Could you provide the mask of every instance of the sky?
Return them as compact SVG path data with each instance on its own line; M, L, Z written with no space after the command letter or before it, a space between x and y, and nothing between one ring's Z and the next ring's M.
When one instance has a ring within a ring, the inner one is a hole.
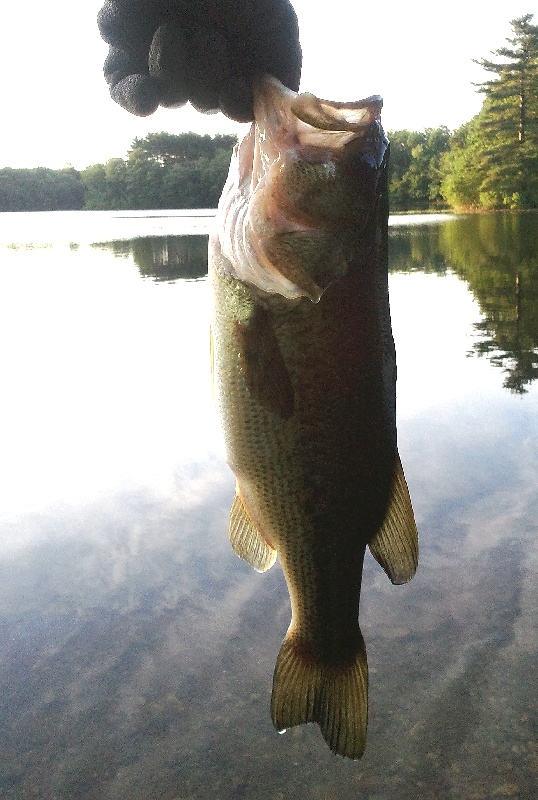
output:
M435 3L430 0L387 0L379 4L332 0L324 12L309 0L293 0L300 26L303 55L302 89L331 100L351 101L377 93L384 97L383 123L386 130L417 130L444 125L453 130L480 111L482 97L471 84L490 77L471 59L488 58L511 34L510 20L533 12L538 23L538 9L532 0L510 0L504 3L487 0L453 0L449 3ZM63 167L70 163L78 169L116 157L125 157L133 139L154 131L210 133L240 133L246 129L221 115L201 115L189 106L173 110L160 109L151 117L136 118L112 102L101 71L108 47L100 38L95 19L103 0L34 0L30 3L3 3L0 17L3 40L0 56L2 80L2 123L0 127L0 167Z

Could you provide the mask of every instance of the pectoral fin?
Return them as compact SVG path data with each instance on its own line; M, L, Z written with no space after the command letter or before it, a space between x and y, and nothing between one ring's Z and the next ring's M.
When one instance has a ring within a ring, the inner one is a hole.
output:
M249 391L254 400L266 410L286 420L292 416L294 408L294 394L290 376L282 355L277 337L274 332L271 320L267 312L261 306L256 305L250 318L247 323L237 322L235 331L239 350L242 355L242 366Z
M231 545L236 554L248 563L258 572L266 572L274 563L278 553L267 544L252 522L245 508L237 490L230 510L229 531Z
M399 456L397 456L391 498L383 525L369 544L371 553L387 574L393 584L402 584L410 580L415 574L418 564L418 535L408 489Z

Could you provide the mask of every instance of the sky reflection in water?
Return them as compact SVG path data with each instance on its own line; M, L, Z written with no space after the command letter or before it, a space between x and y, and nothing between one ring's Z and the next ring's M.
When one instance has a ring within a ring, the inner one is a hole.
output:
M538 610L536 520L538 516L538 387L527 374L523 394L503 388L509 357L496 367L487 357L468 357L479 338L483 305L495 325L483 244L492 244L491 223L474 222L477 247L464 283L453 241L472 241L457 219L392 229L391 305L398 356L399 442L421 536L421 564L413 582L394 588L368 556L360 615L370 664L370 721L366 755L356 764L331 756L314 725L276 735L269 718L269 701L274 660L289 621L289 601L279 566L261 577L231 553L225 532L234 479L225 464L211 401L208 372L207 289L204 280L169 282L170 273L158 274L164 248L194 273L198 245L192 240L182 250L176 241L113 245L94 235L69 248L67 238L52 247L22 247L2 247L0 315L2 393L0 471L3 489L0 511L0 798L208 798L445 798L534 797L538 770L536 666ZM526 271L512 328L501 328L507 354L532 341L534 323L524 316L538 288L530 281L538 268L520 252L518 264ZM512 279L500 270L494 284L502 287L503 325L512 306ZM155 234L154 224L136 220L138 235ZM467 285L480 286L479 305ZM460 224L458 238L445 229Z

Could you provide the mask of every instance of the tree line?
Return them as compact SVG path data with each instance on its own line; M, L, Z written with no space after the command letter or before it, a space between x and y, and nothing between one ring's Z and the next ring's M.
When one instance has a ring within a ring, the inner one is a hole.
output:
M493 209L504 208L538 208L538 26L531 24L532 14L511 21L513 36L507 39L508 45L493 52L497 60L482 59L475 61L493 77L476 86L485 96L480 113L454 133L448 153L442 159L443 182L440 191L452 207Z
M388 134L391 141L390 190L392 210L451 208L459 210L520 209L538 208L538 26L532 24L533 14L528 14L510 22L514 34L507 41L508 45L494 51L497 60L482 59L474 61L493 77L476 86L485 97L481 110L474 118L452 133L445 127L429 129L422 133L404 131Z
M0 211L164 209L216 208L227 174L232 148L236 141L235 136L221 135L213 138L189 133L175 135L167 133L153 133L142 139L135 139L126 158L111 158L104 164L94 164L79 172L71 168L55 170L45 168L29 169L0 169ZM391 204L394 211L446 208L447 204L441 193L440 163L442 155L449 147L451 135L446 127L423 132L399 131L389 133L391 144L390 178Z
M513 33L506 46L494 51L497 60L476 60L493 77L476 86L485 97L480 113L453 133L443 126L422 131L390 131L391 151L389 179L392 211L456 209L538 208L538 26L532 24L532 14L511 21ZM232 148L237 139L231 135L202 136L192 133L172 134L162 132L135 139L125 158L113 158L102 164L95 164L79 172L70 167L60 170L45 169L0 169L0 211L66 210L71 209L115 209L216 208L225 181Z
M85 188L81 178L81 173L71 168L56 170L41 167L30 169L20 169L6 168L0 169L0 211L39 211L79 209L84 208Z
M177 135L162 132L135 139L125 158L111 158L104 164L94 164L81 171L70 168L55 170L45 168L29 169L0 169L0 211L161 209L170 208L184 209L216 207L226 178L232 149L237 140L234 135L201 136L191 132Z
M92 165L81 172L81 179L85 188L85 209L115 209L216 208L227 174L232 149L237 140L233 135L200 136L191 132L177 135L162 132L150 134L142 139L135 139L125 159L111 159L104 164Z
M126 158L111 158L104 164L95 164L79 172L70 167L62 170L43 169L0 169L0 211L162 209L216 208L227 174L232 148L237 140L233 135L203 136L192 133L172 134L164 133L150 133L144 138L134 140ZM391 145L391 200L393 211L446 207L440 188L440 158L449 146L451 135L447 127L423 132L400 131L390 133Z

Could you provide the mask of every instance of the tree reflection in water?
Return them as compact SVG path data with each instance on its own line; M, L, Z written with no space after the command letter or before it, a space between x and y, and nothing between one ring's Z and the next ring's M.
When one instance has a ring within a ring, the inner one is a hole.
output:
M517 213L507 212L453 217L439 224L393 226L390 230L390 265L393 272L420 271L442 275L451 270L467 283L479 305L484 318L474 325L477 336L469 355L485 356L505 373L504 387L515 393L526 393L526 387L538 377L538 218L537 212ZM94 246L110 250L117 256L132 256L142 276L158 281L193 280L207 275L207 235L189 235L185 236L153 236L103 243Z
M150 236L100 243L94 246L112 251L116 256L131 256L143 277L151 278L156 281L174 281L179 279L194 280L204 277L207 273L207 259L208 237L204 235L183 235L179 236Z
M201 282L176 280L163 264L174 253L181 278L204 275L206 239L171 239L178 250L138 238L88 251L89 235L104 241L146 231L175 233L192 222L170 217L115 217L59 211L57 215L7 215L1 265L2 394L0 537L0 793L1 800L145 800L149 798L293 800L438 800L536 797L538 759L536 669L537 655L538 384L521 396L503 390L491 357L514 352L518 319L520 347L534 358L537 215L502 214L399 224L391 228L392 270L432 272L432 276L394 275L391 294L399 361L399 439L421 534L421 567L414 581L395 592L370 557L364 568L363 628L371 654L371 711L368 750L358 764L331 756L314 726L303 726L280 738L274 731L268 711L273 661L289 621L289 600L279 567L260 577L232 553L225 530L234 486L213 426L208 370L207 289ZM482 360L464 358L472 335L495 346ZM486 328L472 332L479 313L465 286L470 286L480 304ZM192 225L210 225L204 215Z
M451 219L440 225L398 227L391 229L391 271L412 271L419 270L443 274L449 269L467 283L479 305L484 318L474 325L477 336L469 355L487 356L494 365L501 368L505 374L504 387L515 393L526 393L526 387L538 377L538 215L534 212L522 213L498 213L464 216Z

